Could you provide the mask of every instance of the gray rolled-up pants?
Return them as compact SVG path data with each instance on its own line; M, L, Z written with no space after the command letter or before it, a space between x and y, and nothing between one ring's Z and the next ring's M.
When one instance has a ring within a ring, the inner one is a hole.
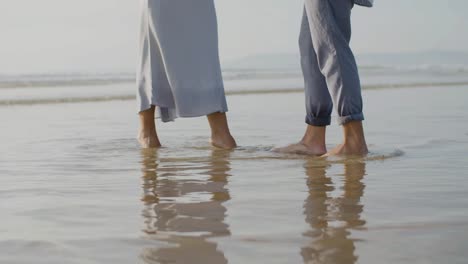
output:
M349 44L351 36L351 10L354 4L352 0L305 0L305 6L299 43L301 55L301 64L305 81L305 89L307 116L306 123L313 126L325 126L330 125L333 105L335 105L339 118L339 124L343 125L353 120L364 121L360 81L358 70L354 56Z

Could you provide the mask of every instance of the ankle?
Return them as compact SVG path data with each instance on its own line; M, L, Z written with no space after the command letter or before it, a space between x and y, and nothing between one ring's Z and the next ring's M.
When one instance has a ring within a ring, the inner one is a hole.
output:
M308 147L315 147L326 148L325 139L325 138L321 136L311 135L307 135L307 134L301 139L300 143Z
M348 149L352 149L354 151L367 152L367 144L364 138L345 138L344 143L343 141L343 146Z
M212 133L211 140L211 144L216 147L224 149L232 149L236 147L237 147L236 141L235 140L229 132L224 132L226 133Z
M300 144L307 146L305 147L314 148L321 148L325 149L326 147L325 142L321 140L315 139L307 139L303 138L300 142Z
M344 140L344 144L348 144L356 146L362 145L366 145L366 141L364 135L359 133L360 134L349 134L349 133L345 135Z
M301 141L301 144L303 144L307 146L324 147L325 147L325 139L326 127L321 127L308 125L305 133Z
M156 130L153 128L151 128L141 127L139 131L138 136L141 138L156 137L157 135Z
M229 131L212 131L211 136L213 138L229 139L233 137L232 136Z

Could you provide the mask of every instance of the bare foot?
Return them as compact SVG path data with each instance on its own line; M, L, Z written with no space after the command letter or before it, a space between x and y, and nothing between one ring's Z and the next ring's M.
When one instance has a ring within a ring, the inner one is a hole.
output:
M289 146L278 148L273 149L273 151L279 153L298 154L303 155L320 156L324 155L327 152L326 147L322 146L310 146L305 144L301 142L298 143L289 145Z
M140 132L137 138L137 139L140 144L142 148L157 148L161 147L161 144L156 134L155 133L151 133L148 135L147 133L141 132Z
M305 133L302 139L299 143L289 145L285 147L273 149L274 152L283 153L297 154L315 156L320 156L326 153L327 151L325 143L325 137L326 127L321 127L308 125Z
M363 156L367 155L369 151L368 150L367 146L365 143L361 144L357 144L343 143L334 148L324 155L323 156L323 157L334 156Z
M237 146L236 142L232 136L229 129L226 113L217 112L207 116L210 125L211 131L211 141L212 146L223 149L227 149L227 150L236 148Z
M229 134L230 135L213 135L211 138L210 142L213 147L224 149L228 150L236 148L237 146L236 142L233 137Z
M363 126L361 121L352 121L343 125L344 137L344 143L336 147L323 156L347 155L358 156L364 156L368 154L368 150L364 134Z
M140 112L139 114L140 124L140 130L137 139L140 144L142 148L158 148L162 146L157 135L156 129L155 118L155 113L156 107L151 105L151 108Z

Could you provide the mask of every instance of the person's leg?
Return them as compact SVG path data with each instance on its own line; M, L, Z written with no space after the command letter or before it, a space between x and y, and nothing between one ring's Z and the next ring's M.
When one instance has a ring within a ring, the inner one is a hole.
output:
M344 136L343 143L331 150L323 156L344 155L364 155L368 154L368 150L364 134L363 126L361 121L350 121L343 125L343 130Z
M140 125L137 140L143 148L151 148L160 147L161 145L156 132L155 115L156 105L162 105L166 107L170 106L174 104L169 84L167 78L159 44L156 38L156 32L153 13L155 1L145 1L142 6L140 40L140 44L138 57L137 86L137 97L138 113ZM173 119L166 112L160 111L163 112L160 116L162 121L169 121Z
M155 106L152 106L150 109L139 112L140 126L140 130L138 136L138 140L140 144L143 148L157 148L161 146L159 139L157 135L155 121Z
M353 6L353 2L348 0L306 0L306 8L312 37L313 45L317 55L318 64L322 73L325 77L327 85L337 110L339 117L339 122L343 127L345 135L345 142L328 154L332 155L349 154L367 154L362 125L364 118L362 111L363 107L361 92L361 88L357 66L353 53L349 45L351 34L351 10Z
M321 72L318 65L317 56L313 46L312 37L306 11L304 11L299 40L299 44L301 57L301 65L304 77L305 86L306 116L306 120L307 126L305 134L300 142L286 147L274 149L277 152L303 154L310 155L322 155L327 152L325 142L325 138L326 126L330 125L333 106L332 100L328 90L325 78Z
M219 113L214 113L206 116L208 120L211 130L211 144L215 147L226 149L232 149L238 146L236 143L230 132L228 124L227 117L225 113L221 113L217 112Z

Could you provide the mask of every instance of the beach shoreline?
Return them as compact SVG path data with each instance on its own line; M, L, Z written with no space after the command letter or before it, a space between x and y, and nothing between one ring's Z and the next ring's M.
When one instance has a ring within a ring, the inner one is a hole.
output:
M0 210L2 214L0 263L81 263L85 259L90 263L150 263L157 259L181 261L193 258L200 253L207 257L206 263L248 263L254 258L268 263L305 262L315 254L324 258L345 260L349 263L416 263L427 257L459 264L467 255L461 245L467 244L468 202L465 193L468 183L462 176L468 168L465 158L468 146L467 87L448 86L374 90L364 90L365 126L372 156L363 160L321 160L304 156L273 153L270 149L296 141L305 129L303 94L297 93L250 94L246 96L229 95L231 129L241 147L231 152L216 151L209 146L209 128L204 118L181 119L165 124L157 123L164 148L157 151L140 151L136 140L137 122L133 100L53 104L19 105L0 107L0 119L10 120L3 124L0 154ZM342 141L340 127L334 123L328 130L327 139L330 147ZM267 111L256 111L259 100ZM437 105L437 111L427 111Z

